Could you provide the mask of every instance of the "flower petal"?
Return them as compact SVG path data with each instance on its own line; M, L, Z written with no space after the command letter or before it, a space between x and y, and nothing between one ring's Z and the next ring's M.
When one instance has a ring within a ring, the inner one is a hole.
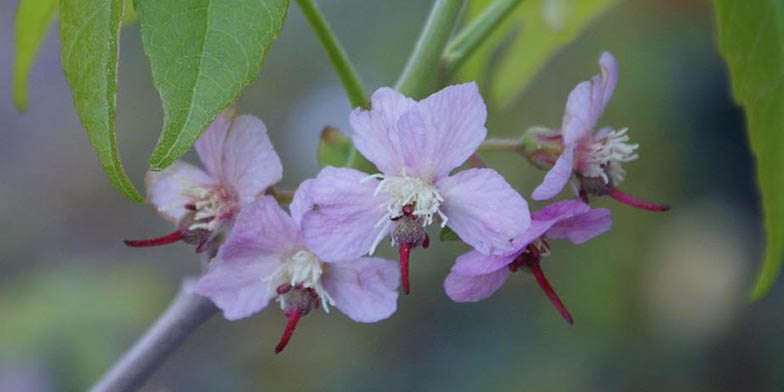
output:
M306 245L322 260L331 262L355 259L367 253L376 239L388 229L388 224L375 226L387 211L379 207L384 200L384 195L374 196L378 181L357 170L344 168L325 167L309 187L310 205L305 209L311 211L303 215L301 225Z
M218 115L209 126L202 134L196 142L194 146L202 162L205 166L209 174L214 177L219 177L222 171L223 149L228 130L231 125L233 116L233 111L227 110Z
M466 161L486 137L487 131L484 125L487 117L486 106L476 84L474 82L447 87L429 96L417 104L415 109L403 114L400 119L398 127L400 144L399 149L409 175L429 179L435 182L448 175L450 171Z
M315 179L307 179L300 184L295 192L292 200L289 206L291 216L298 225L301 225L302 219L305 213L309 211L312 206L310 195L310 189Z
M569 240L575 244L581 244L609 230L612 224L610 216L610 210L601 208L584 212L567 219L560 220L549 229L546 234L550 238L564 238Z
M451 269L452 272L464 275L481 275L490 273L506 267L512 262L520 251L516 251L508 255L489 255L473 250L459 256Z
M335 303L335 306L352 319L359 322L374 322L387 318L396 311L396 304L398 296L399 273L396 263L388 260L377 258L364 257L353 261L337 264L329 264L322 280L323 286Z
M371 109L356 108L351 114L349 120L354 130L353 141L356 148L382 172L391 175L399 175L402 167L402 158L399 152L399 140L398 121L401 115L409 111L416 105L415 101L390 88L384 87L375 91L371 98Z
M249 115L243 115L234 120L223 147L222 181L236 193L242 206L251 203L271 185L279 181L282 177L282 164L270 141L266 128L260 119Z
M497 271L481 275L464 275L453 271L449 273L444 282L444 288L448 296L455 302L475 302L486 298L498 290L505 281L511 271L507 268L502 268Z
M202 170L190 164L177 160L174 164L162 171L149 171L146 176L147 201L155 208L158 213L166 219L177 224L187 211L184 206L192 202L192 196L188 196L188 191L195 187L211 187L216 185L217 181Z
M567 145L562 153L556 161L555 165L547 172L543 181L534 191L531 197L535 200L546 200L552 198L560 192L569 180L572 174L573 169L574 145Z
M512 240L523 233L529 227L530 217L526 201L493 169L467 169L440 181L436 186L445 200L440 209L448 218L447 225L457 233L461 239L479 251L486 254L502 254L516 250L512 245Z
M229 320L241 319L263 309L275 295L275 291L268 287L268 283L262 279L274 272L282 262L279 258L270 255L264 256L257 255L252 257L242 257L227 259L215 259L210 266L209 270L200 278L195 287L196 292L211 299L223 312L225 318Z
M597 75L593 76L591 80L579 83L567 98L562 128L565 146L571 144L590 133L604 110L614 91L617 81L617 64L614 57L609 52L604 52L600 57L601 76Z
M293 219L282 210L275 199L271 196L264 196L242 209L236 220L235 224L218 253L218 257L222 259L229 259L237 257L249 257L260 254L264 255L281 254L288 251L301 243L301 235L298 226Z

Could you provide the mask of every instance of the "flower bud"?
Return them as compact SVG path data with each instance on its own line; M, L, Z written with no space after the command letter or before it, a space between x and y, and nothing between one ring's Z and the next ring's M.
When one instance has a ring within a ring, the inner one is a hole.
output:
M523 134L522 151L523 155L535 166L541 169L550 169L563 151L562 136L560 130L555 130L540 126L535 126L527 129Z

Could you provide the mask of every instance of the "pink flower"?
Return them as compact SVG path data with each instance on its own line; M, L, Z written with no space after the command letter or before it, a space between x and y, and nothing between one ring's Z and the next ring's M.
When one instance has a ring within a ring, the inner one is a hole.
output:
M542 132L542 128L535 128L533 138L540 141L528 145L551 146L555 142L559 148L540 148L526 153L539 163L552 167L545 176L544 181L533 191L532 198L536 200L547 200L559 193L571 177L576 180L580 197L587 202L589 198L608 195L622 202L636 207L654 211L666 211L670 207L637 200L623 193L616 188L624 179L626 173L621 164L638 159L636 151L639 145L629 143L628 129L616 130L606 126L593 134L593 129L611 97L617 83L618 73L616 60L610 53L605 52L600 56L601 75L595 75L591 80L580 82L568 96L561 131ZM550 156L556 151L561 152L553 164Z
M148 196L147 200L161 216L179 226L174 232L161 237L145 240L126 240L125 244L136 247L163 245L181 240L185 242L197 245L197 252L208 250L216 252L218 234L228 230L240 209L252 202L270 186L282 178L282 165L268 137L266 128L259 118L248 115L235 117L230 110L218 116L195 144L196 151L204 164L206 171L181 161L175 162L171 167L159 172L149 172L146 179Z
M307 228L307 222L303 222L302 216L307 206L303 190L310 186L312 180L307 180L296 192L290 208L292 215L285 214L272 196L264 196L241 211L233 229L207 272L196 284L196 292L208 297L220 308L227 319L234 320L246 317L265 308L271 299L277 299L288 321L282 338L275 351L280 352L286 345L301 316L319 307L328 312L330 306L335 306L352 319L361 322L374 322L389 317L396 309L398 278L395 263L388 260L368 257L327 261L318 253L307 247L303 241L302 230Z
M502 255L488 255L472 250L458 257L444 283L444 287L449 297L458 302L478 301L489 296L499 289L510 273L522 268L530 269L541 287L565 319L572 325L573 319L546 279L540 265L541 257L549 254L550 247L547 239L567 239L577 245L609 230L611 224L610 211L606 209L592 209L586 204L577 200L566 200L554 203L533 213L531 225L528 230L514 241L515 250Z
M326 260L338 260L355 258L368 253L372 255L378 244L388 235L399 250L403 291L409 293L408 260L410 250L419 245L426 249L430 242L425 228L438 221L441 227L448 226L466 242L482 253L491 254L513 251L511 240L525 231L531 221L526 202L498 173L490 169L467 169L450 176L451 171L465 162L485 138L486 107L475 83L448 87L418 102L406 97L390 88L382 88L373 93L370 110L356 109L349 118L355 132L353 139L357 149L382 172L370 175L353 169L325 167L313 182L308 192L309 206L304 218L303 231L305 243Z

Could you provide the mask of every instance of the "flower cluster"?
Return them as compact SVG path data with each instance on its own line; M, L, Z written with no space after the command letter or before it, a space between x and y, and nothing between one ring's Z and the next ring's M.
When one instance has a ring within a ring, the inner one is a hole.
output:
M482 165L457 171L463 164L480 162L472 157L485 138L487 110L475 82L447 87L418 102L386 87L373 93L369 109L356 108L350 115L354 145L378 170L370 174L348 168L325 167L316 177L300 183L286 213L268 189L282 177L281 163L259 118L222 113L195 144L205 170L180 162L161 172L148 174L148 200L163 217L178 225L174 233L148 240L126 241L129 246L154 246L179 241L197 245L197 252L207 252L211 261L194 289L212 300L229 320L241 319L263 309L273 300L278 302L288 322L275 352L283 351L301 317L315 309L337 308L356 322L376 322L396 312L399 284L406 295L410 292L409 261L412 248L429 248L431 227L448 228L474 249L458 257L444 283L446 294L456 302L478 301L496 292L512 271L529 269L543 290L570 325L574 321L544 276L540 263L551 251L550 239L566 239L578 245L606 231L611 227L610 210L590 208L590 198L607 195L647 209L661 210L665 207L636 201L614 188L626 176L621 164L637 158L637 145L629 144L627 131L604 128L593 134L593 128L612 93L618 76L614 58L608 52L601 56L602 75L579 84L568 97L562 130L535 128L526 134L525 154L539 166L551 168L532 196L536 201L552 198L572 179L579 199L557 201L530 214L526 201L499 173ZM399 254L399 267L392 261L371 256L386 237Z

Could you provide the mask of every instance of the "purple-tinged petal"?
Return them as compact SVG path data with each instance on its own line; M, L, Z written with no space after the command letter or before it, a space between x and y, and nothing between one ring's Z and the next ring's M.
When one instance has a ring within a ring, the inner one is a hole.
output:
M193 202L187 191L195 187L212 187L217 185L217 181L202 170L190 164L181 161L177 161L169 167L161 171L149 171L146 176L147 201L153 206L160 215L176 225L187 212L185 205Z
M395 262L379 258L364 257L353 261L336 264L329 264L322 280L323 287L334 301L336 307L353 320L360 322L375 322L386 318L395 312L398 295L399 273Z
M307 179L300 184L296 190L289 206L291 216L298 225L301 225L302 219L305 213L309 211L312 206L312 203L310 195L310 189L313 183L314 179Z
M202 134L195 143L194 146L202 162L211 176L218 178L222 173L223 149L228 130L232 123L233 113L227 110L219 114Z
M344 168L325 167L313 181L309 188L310 202L302 219L301 225L306 245L322 260L330 262L355 259L368 253L376 238L388 230L388 224L376 225L387 211L379 206L385 201L384 195L374 196L378 181L357 170Z
M534 191L531 197L535 200L546 200L551 198L558 194L568 182L572 174L573 169L574 149L574 145L569 145L564 148L564 152L560 155L555 164L547 173L543 181Z
M223 312L225 318L229 320L241 319L263 309L275 295L275 290L269 288L267 282L262 279L270 275L283 263L278 257L269 255L256 255L252 256L224 259L217 258L212 263L208 271L200 278L195 287L196 292L211 299Z
M532 213L532 220L539 221L554 221L566 219L590 211L590 207L582 201L572 199L574 200L563 200L552 203Z
M264 196L242 209L231 231L227 237L218 254L219 258L226 260L238 257L251 257L255 255L278 255L289 251L301 242L301 235L298 226L292 218L282 210L275 199L270 196Z
M594 75L591 80L579 83L567 98L562 128L565 146L571 144L589 134L596 124L613 93L617 82L617 65L615 59L610 53L604 52L600 57L599 61L601 69L601 75Z
M462 164L470 157L485 138L487 131L484 125L487 117L486 106L476 84L474 82L447 87L429 96L417 104L416 108L402 115L398 125L400 146L399 150L403 159L408 175L428 179L435 182L448 175L450 171Z
M398 123L401 116L416 106L416 101L409 98L390 88L384 87L375 91L371 98L371 109L356 108L351 114L349 119L354 131L353 141L356 148L382 172L391 175L399 175L403 164L399 149L399 138Z
M608 52L603 52L599 58L599 62L601 70L601 76L595 75L592 79L593 89L592 93L593 95L592 99L594 103L592 106L597 110L595 116L598 120L612 96L618 80L618 68L616 60L612 54Z
M452 266L451 271L462 275L482 275L497 271L502 268L506 268L511 263L512 263L518 254L519 250L507 255L489 255L473 250L459 256L456 260L455 264Z
M444 288L448 296L455 302L475 302L486 298L498 290L505 281L511 271L507 268L502 268L497 271L481 275L464 275L453 271L449 273L444 282Z
M486 254L502 254L516 250L512 245L512 240L523 233L530 225L530 217L526 201L493 169L469 169L445 178L436 185L444 201L440 209L448 217L447 225L459 235L461 239L479 251Z
M564 238L569 240L575 244L581 244L609 230L612 223L610 216L610 210L601 208L584 212L567 219L560 220L549 229L546 234L548 238Z
M252 202L270 186L282 179L282 164L270 141L266 128L260 119L249 115L243 115L236 118L233 122L223 147L222 181L235 192L241 205L246 205Z

